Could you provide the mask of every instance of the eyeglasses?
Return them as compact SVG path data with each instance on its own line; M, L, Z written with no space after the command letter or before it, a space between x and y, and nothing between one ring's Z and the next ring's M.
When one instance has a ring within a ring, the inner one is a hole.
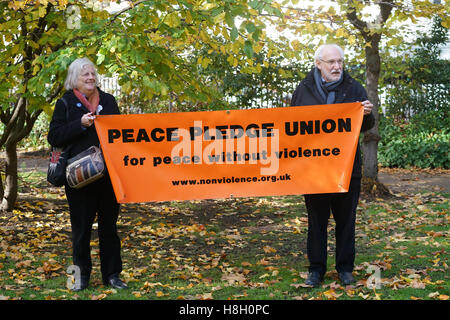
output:
M328 64L329 65L333 65L337 63L339 65L343 65L343 61L344 62L342 59L336 60L326 60L318 59Z

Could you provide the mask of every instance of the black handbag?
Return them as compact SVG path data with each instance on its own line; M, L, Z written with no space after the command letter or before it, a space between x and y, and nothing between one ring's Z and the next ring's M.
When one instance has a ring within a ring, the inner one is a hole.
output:
M50 156L49 164L47 172L47 181L54 186L59 187L64 185L66 181L66 169L68 156L71 145L62 148L52 147L51 151ZM69 114L68 105L65 99L61 98L64 103L66 110L66 119L68 122Z

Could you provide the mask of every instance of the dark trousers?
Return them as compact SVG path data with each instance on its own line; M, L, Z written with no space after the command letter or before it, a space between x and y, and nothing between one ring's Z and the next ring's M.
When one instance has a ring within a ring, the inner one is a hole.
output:
M315 271L324 276L327 266L327 240L328 236L327 231L328 222L331 212L335 221L336 227L335 231L336 241L336 270L339 272L353 272L355 256L355 229L356 211L360 193L361 179L352 179L350 183L349 191L345 193L321 194L305 195L305 199L308 215L307 253L309 262L309 272Z
M90 242L91 238L91 231L95 217L97 216L100 254L101 270L103 281L106 281L110 275L122 272L122 263L120 253L121 247L120 240L117 233L117 222L120 206L117 202L109 177L107 176L95 182L78 190L70 188L66 184L66 194L70 210L70 218L72 230L73 258L73 264L80 267L82 278L89 279L92 267Z

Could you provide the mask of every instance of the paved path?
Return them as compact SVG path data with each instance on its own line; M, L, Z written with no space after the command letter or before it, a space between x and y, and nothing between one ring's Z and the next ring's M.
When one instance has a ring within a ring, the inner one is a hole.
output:
M413 193L420 191L426 191L450 193L450 170L420 170L398 169L393 170L391 169L382 169L379 173L379 181L385 185L394 193L398 192Z

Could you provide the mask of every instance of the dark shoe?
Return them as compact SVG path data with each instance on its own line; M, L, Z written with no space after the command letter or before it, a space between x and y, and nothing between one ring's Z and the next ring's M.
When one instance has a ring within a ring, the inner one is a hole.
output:
M323 280L323 276L318 272L313 272L315 271L308 273L308 278L306 279L305 284L312 287L318 287L322 281Z
M127 284L121 280L117 274L113 274L115 275L110 276L105 284L110 286L116 289L124 289L128 288Z
M339 278L342 284L346 286L346 285L350 285L356 282L351 272L340 272L339 274Z

